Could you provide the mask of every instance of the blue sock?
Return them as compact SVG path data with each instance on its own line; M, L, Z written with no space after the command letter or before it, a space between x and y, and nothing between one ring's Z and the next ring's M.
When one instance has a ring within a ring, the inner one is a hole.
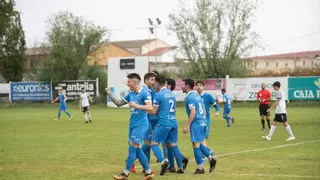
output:
M61 116L61 111L58 111L58 120Z
M201 149L199 148L195 148L193 149L194 151L194 155L197 165L199 165L203 164L202 155Z
M129 153L126 163L126 170L130 171L131 168L133 164L136 159L137 155L137 151L136 153L137 150L134 146L130 145L129 148Z
M168 156L168 149L164 143L161 143L162 145L164 157L167 158Z
M70 117L71 117L71 114L67 111L65 111L66 114Z
M151 146L153 153L154 151L154 154L159 161L162 162L163 162L164 158L160 149L158 146L159 145L152 145L152 148Z
M202 144L200 144L200 147L201 151L203 154L204 155L205 155L208 159L210 155L210 151L209 148L205 146Z
M177 146L173 146L172 148L174 152L174 155L176 159L177 163L179 169L182 169L182 156Z
M230 118L231 120L230 116L223 116L224 119L226 119L227 124L230 125Z
M148 163L150 163L150 149L151 147L146 144L143 144L142 149L142 150L144 153L147 159Z
M174 151L172 147L168 148L168 159L170 167L170 168L174 168Z
M137 154L138 159L144 170L148 170L150 169L149 164L147 158L141 148L137 148L136 154Z

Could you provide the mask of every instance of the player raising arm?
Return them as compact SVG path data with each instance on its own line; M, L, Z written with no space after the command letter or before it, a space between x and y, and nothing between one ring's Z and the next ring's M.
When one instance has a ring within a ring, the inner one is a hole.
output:
M281 85L280 82L277 81L273 83L273 89L277 92L276 97L277 99L276 103L271 106L267 111L268 112L269 112L274 108L276 107L275 117L270 130L268 136L262 136L262 138L264 138L267 140L271 140L271 138L276 129L277 122L279 122L283 124L285 126L286 130L290 136L287 140L286 138L287 141L294 140L295 138L293 134L290 126L287 121L286 110L286 105L283 91L279 89Z
M145 89L140 86L141 77L136 73L132 73L127 76L128 80L127 85L131 90L128 95L123 98L122 100L118 100L112 96L109 88L106 88L106 93L114 103L116 105L119 107L129 103L130 111L129 136L129 154L126 163L126 167L120 175L114 175L113 178L119 180L124 180L128 179L129 173L134 161L138 158L142 166L145 171L145 175L144 180L153 179L154 175L150 168L146 157L141 148L143 141L144 136L148 128L147 110L149 112L152 108L151 96L149 92Z

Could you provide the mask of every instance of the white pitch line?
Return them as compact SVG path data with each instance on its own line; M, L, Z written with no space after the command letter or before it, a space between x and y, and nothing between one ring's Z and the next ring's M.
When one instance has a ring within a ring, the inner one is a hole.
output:
M236 176L252 176L269 177L280 177L297 178L319 178L320 176L311 176L305 175L307 176L301 175L290 175L282 174L284 175L274 174L254 174L238 173L225 173L215 172L215 174L227 175Z
M237 154L241 154L250 152L263 151L273 149L285 148L284 147L296 146L309 143L320 142L320 139L316 139L318 140L307 141L296 143L282 145L269 147L267 148L252 149L250 150L241 151L230 153L223 154L215 156L216 157L222 157L229 156ZM156 164L150 164L150 166L155 166L160 164L158 163ZM137 169L141 169L143 167L141 166L136 166ZM189 160L189 162L192 162L192 160Z

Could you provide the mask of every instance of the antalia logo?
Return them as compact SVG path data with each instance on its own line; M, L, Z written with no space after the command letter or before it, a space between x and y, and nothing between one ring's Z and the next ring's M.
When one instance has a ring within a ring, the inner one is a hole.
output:
M94 84L89 82L85 82L81 83L78 82L74 84L68 84L67 87L67 91L81 91L81 88L85 88L88 91L94 91Z
M50 90L50 84L46 83L20 83L16 84L13 84L12 89L13 92L21 92L19 93L27 92L25 93L30 92L50 92L51 88Z

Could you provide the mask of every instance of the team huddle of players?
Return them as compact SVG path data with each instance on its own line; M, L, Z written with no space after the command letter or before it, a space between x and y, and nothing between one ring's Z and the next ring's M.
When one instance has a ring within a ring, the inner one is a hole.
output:
M178 145L178 125L176 117L176 97L173 91L175 87L175 81L171 79L167 79L163 76L151 72L144 75L144 86L140 85L141 78L138 74L132 73L127 76L128 80L127 85L130 89L130 93L121 100L115 99L108 88L106 88L106 93L114 103L119 107L128 104L130 108L129 147L129 154L126 163L126 167L120 175L114 175L113 179L128 179L129 173L135 171L134 166L134 162L138 159L144 170L145 175L144 180L152 179L154 175L150 168L150 152L151 150L160 163L161 167L160 175L164 175L167 172L174 172L183 174L186 167L189 161L181 152ZM194 174L205 174L203 166L205 157L209 160L209 172L213 172L217 162L214 156L214 151L207 146L206 140L209 136L210 124L210 105L214 105L216 110L216 115L219 115L219 107L211 95L203 91L205 84L201 81L196 82L191 79L184 79L183 91L187 94L185 101L185 105L188 121L183 129L184 134L190 133L190 139L193 146L194 156L197 164L197 168ZM225 104L223 116L226 119L227 127L230 127L230 122L234 123L234 118L229 116L231 109L231 98L227 95L225 89L222 90L223 100L220 101ZM159 144L163 144L164 153L161 152ZM177 169L175 169L175 159L177 163ZM193 91L196 84L197 92Z
M152 150L159 163L161 163L161 170L160 175L164 175L167 172L173 172L183 174L189 161L181 152L178 146L178 125L176 117L176 95L172 92L175 88L175 81L172 79L167 79L156 72L151 72L144 75L144 86L140 85L141 78L137 73L132 73L127 76L128 80L127 85L131 91L122 99L118 100L110 93L110 88L106 88L106 92L115 105L119 107L128 104L130 108L129 141L129 154L127 159L125 168L121 174L112 177L119 180L128 178L130 172L136 172L134 166L134 162L138 159L143 168L144 180L152 179L154 175L150 168L150 152ZM203 166L205 162L206 157L209 161L209 173L214 171L217 161L214 156L214 151L209 148L205 140L209 138L210 126L210 106L213 105L216 111L215 116L219 115L219 108L213 96L208 93L204 92L204 81L195 81L191 79L183 79L184 85L182 89L187 95L185 99L185 106L188 120L183 130L184 134L190 133L190 139L193 146L194 156L197 166L194 174L205 174ZM265 140L270 140L276 128L277 122L282 122L290 136L287 140L294 140L295 138L287 121L284 94L280 89L280 82L274 82L273 87L277 93L276 96L277 102L270 107L271 93L265 89L265 83L260 84L262 88L257 95L257 99L260 103L259 109L261 118L262 130L265 131L265 123L264 118L265 116L270 130L268 136L262 136ZM219 102L224 104L223 118L225 119L228 127L235 121L234 117L228 116L231 112L231 98L226 94L226 90L222 88L221 92L223 95ZM92 123L89 108L89 100L93 101L83 88L80 97L80 106L87 123ZM54 102L60 100L60 106L58 116L59 120L62 110L71 118L71 114L67 111L66 102L67 98L62 90L60 94ZM270 127L270 111L276 106L275 118ZM158 146L162 144L163 150L163 154ZM195 84L197 92L193 91ZM176 170L174 162L176 160L177 168Z

